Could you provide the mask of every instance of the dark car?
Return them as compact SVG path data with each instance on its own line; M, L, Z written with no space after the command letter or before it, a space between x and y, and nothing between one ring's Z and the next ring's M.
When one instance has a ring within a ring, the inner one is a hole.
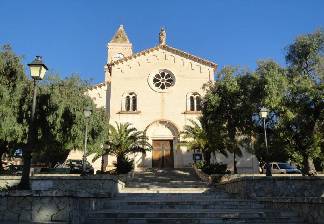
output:
M70 168L70 173L75 174L81 174L83 169L83 161L81 160L74 160L70 159L65 162L65 165ZM87 161L85 163L85 174L94 174L94 169L91 164Z

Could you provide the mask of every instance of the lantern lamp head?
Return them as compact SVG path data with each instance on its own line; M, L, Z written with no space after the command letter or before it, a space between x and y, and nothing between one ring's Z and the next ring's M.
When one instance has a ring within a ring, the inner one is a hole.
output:
M36 57L32 62L28 64L29 68L30 68L31 76L34 80L42 80L44 78L45 74L48 69L46 65L42 62L42 57L40 56L36 56Z
M268 117L269 111L267 108L263 107L261 108L259 113L260 117L264 119Z
M88 106L84 108L84 114L85 118L91 117L90 116L92 112L92 107Z

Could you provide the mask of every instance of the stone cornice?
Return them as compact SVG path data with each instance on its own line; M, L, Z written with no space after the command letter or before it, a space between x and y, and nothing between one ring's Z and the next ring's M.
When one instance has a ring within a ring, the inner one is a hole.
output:
M142 51L134 54L130 56L114 61L106 65L110 68L113 66L114 66L132 59L149 53L157 50L162 49L172 53L191 60L196 62L210 67L214 69L214 71L215 71L218 65L217 64L202 58L195 56L191 54L175 48L171 47L167 45L157 45L157 46Z
M109 81L105 81L107 82L103 82L95 85L88 88L88 90L91 90L101 88L105 86L109 83L111 82Z
M196 115L200 115L203 113L200 111L186 111L182 113L185 114L189 114Z
M121 111L117 112L117 114L139 114L142 112L140 111Z

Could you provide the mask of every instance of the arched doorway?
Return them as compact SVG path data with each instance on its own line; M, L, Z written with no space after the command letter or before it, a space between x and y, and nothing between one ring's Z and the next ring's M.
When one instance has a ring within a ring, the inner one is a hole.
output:
M145 130L146 137L147 135L151 141L153 147L152 154L152 168L174 168L174 164L175 158L174 159L175 152L174 154L175 149L178 139L179 133L178 129L172 122L165 120L159 120L149 124Z

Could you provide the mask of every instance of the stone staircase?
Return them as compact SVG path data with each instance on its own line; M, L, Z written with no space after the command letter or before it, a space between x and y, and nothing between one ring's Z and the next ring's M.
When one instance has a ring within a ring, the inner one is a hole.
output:
M97 209L89 213L86 223L137 224L155 224L159 223L166 224L207 224L230 223L305 223L292 211L268 209L260 202L253 200L240 199L233 195L227 193L221 189L210 188L206 185L197 179L191 169L171 170L156 170L152 169L141 172L135 173L134 177L126 183L126 187L113 199L102 204L100 209Z

